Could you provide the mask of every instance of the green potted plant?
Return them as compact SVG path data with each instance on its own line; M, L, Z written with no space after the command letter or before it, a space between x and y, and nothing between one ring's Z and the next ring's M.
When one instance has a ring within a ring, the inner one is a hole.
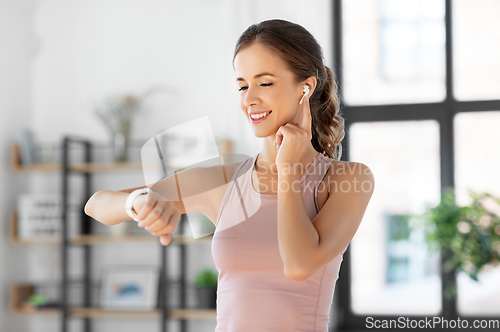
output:
M194 279L194 286L195 284L198 299L198 303L200 308L216 308L216 296L218 276L218 272L211 268L205 268L198 271L197 272Z
M500 199L494 197L488 193L477 193L471 190L468 191L473 200L469 206L460 207L455 204L455 194L453 189L445 189L441 194L441 202L436 206L427 205L425 212L421 215L413 215L412 222L416 227L420 226L424 228L426 242L430 250L441 250L442 260L442 269L444 273L455 273L462 270L474 280L478 282L478 274L500 264ZM453 282L448 284L444 291L445 299L456 298L457 294L456 284Z

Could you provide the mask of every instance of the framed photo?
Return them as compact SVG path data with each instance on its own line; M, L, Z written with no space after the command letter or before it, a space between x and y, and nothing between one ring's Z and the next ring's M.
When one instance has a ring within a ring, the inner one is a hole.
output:
M99 301L100 308L104 310L113 310L150 311L156 309L158 304L159 284L159 267L153 266L108 266L103 269L101 283L101 287Z

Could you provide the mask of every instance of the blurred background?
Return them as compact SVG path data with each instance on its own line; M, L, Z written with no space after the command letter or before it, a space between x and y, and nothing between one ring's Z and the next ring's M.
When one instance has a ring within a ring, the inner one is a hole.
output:
M148 139L167 129L207 115L220 152L253 155L260 151L262 142L255 138L239 108L237 87L231 62L236 39L250 24L279 17L305 26L323 46L326 65L333 69L339 82L346 128L342 160L366 163L375 174L376 188L361 225L344 257L330 315L330 331L366 330L366 317L381 319L440 317L500 321L500 241L499 203L491 199L484 204L492 214L478 208L468 190L500 197L500 136L497 130L500 126L500 2L495 0L362 0L336 1L133 0L69 1L55 0L0 0L0 146L4 162L0 167L0 209L3 221L0 231L0 331L8 331L156 331L214 331L215 311L201 289L213 289L214 265L210 250L210 238L161 248L158 241L133 225L105 227L94 221L82 220L81 212L89 194L99 190L116 190L145 185L141 167L141 148ZM430 247L429 231L411 222L410 216L422 216L428 207L438 205L444 188L454 188L457 206L470 207L470 214L438 217L433 227L447 226L447 237L436 237L443 247L451 242L451 252L459 258L451 271L443 268L443 253ZM197 137L180 136L172 138L181 154L197 144ZM161 323L163 300L173 309L192 309L174 311ZM92 143L89 153L93 163L85 166L84 142ZM175 231L192 239L193 229L187 227ZM64 242L61 220L67 221L68 244ZM212 225L201 215L196 215L200 228ZM61 302L61 277L66 281L65 301ZM64 171L64 160L81 167ZM125 290L144 289L134 297L125 294ZM444 296L447 288L456 285L453 297ZM169 278L158 291L158 276ZM120 285L122 292L113 295L113 283ZM65 149L64 138L72 137Z

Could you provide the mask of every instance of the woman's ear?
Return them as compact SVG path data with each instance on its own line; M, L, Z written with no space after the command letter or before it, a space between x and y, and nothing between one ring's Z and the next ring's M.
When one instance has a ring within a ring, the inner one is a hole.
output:
M302 97L299 102L299 104L302 104L303 100L307 95L308 99L310 96L310 89L309 85L305 84L304 86L303 84L303 93Z
M317 79L315 76L311 76L305 80L302 85L306 85L309 86L309 91L310 91L308 95L309 95L310 98L313 94L315 90L317 83Z

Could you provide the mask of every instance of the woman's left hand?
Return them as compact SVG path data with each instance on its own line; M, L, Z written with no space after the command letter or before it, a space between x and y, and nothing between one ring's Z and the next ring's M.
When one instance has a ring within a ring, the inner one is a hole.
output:
M278 171L281 170L285 167L290 167L298 164L309 147L312 138L311 125L312 121L308 95L303 100L301 110L302 116L300 122L293 124L291 123L287 123L279 128L276 134L276 138L274 144L278 147L278 152L276 158L276 164Z

